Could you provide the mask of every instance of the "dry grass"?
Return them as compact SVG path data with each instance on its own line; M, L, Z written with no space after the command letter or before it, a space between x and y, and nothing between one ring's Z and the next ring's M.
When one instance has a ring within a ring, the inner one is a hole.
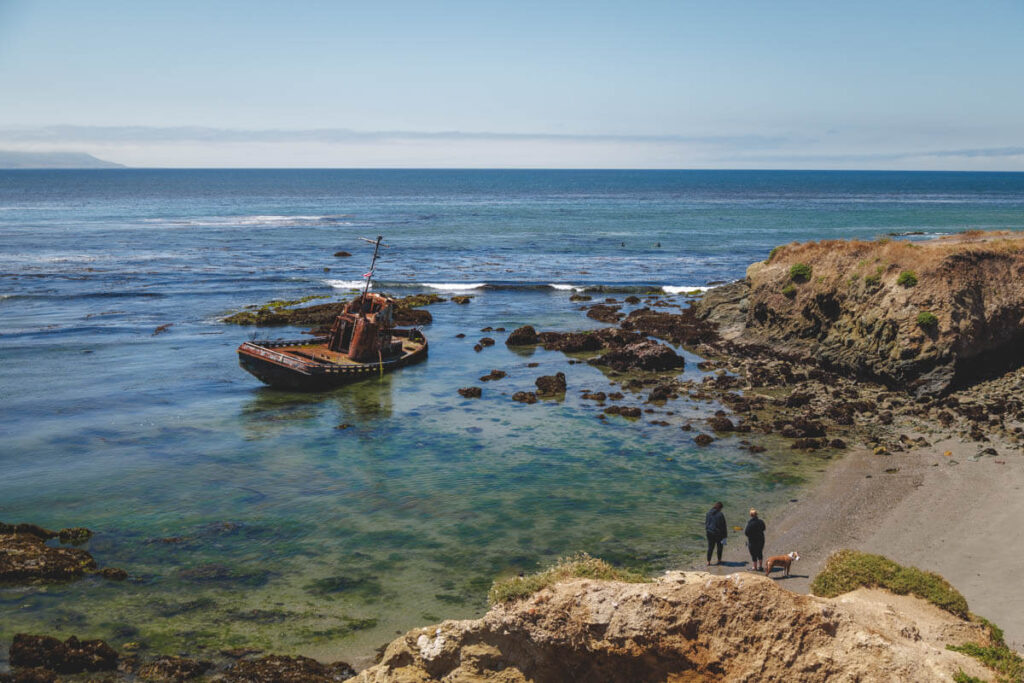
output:
M601 559L595 558L586 553L578 553L570 557L559 559L556 564L541 572L523 577L515 577L494 582L488 594L489 603L493 604L511 601L530 596L544 588L559 582L575 578L585 578L620 581L631 583L642 583L649 580L642 575L631 571L616 568Z

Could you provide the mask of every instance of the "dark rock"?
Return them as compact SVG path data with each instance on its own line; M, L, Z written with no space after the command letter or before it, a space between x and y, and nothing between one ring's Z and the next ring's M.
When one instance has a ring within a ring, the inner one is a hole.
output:
M814 450L823 447L826 443L824 439L808 438L797 438L791 445L791 449L797 449Z
M128 578L128 572L123 569L112 567L101 569L100 575L109 580L120 581L124 580Z
M648 402L657 403L662 403L676 396L675 391L676 387L669 383L663 383L655 386L648 396Z
M61 543L76 545L82 544L89 540L93 534L91 530L81 527L60 529L58 536Z
M494 328L490 326L486 326L479 331L484 332L491 332L495 329Z
M837 449L843 449L847 448L846 442L841 439L836 438L829 441L829 447Z
M487 347L495 345L495 339L488 337L482 337L478 343L482 346Z
M625 396L620 392L612 392L607 395L608 400L622 400Z
M513 394L512 399L516 401L528 404L532 404L537 403L538 399L537 395L533 392L517 392Z
M348 663L338 662L331 664L324 664L309 658L297 656L270 655L259 659L240 661L223 675L223 680L229 683L332 683L345 680L357 674Z
M878 414L878 420L881 424L886 425L891 425L893 421L893 413L890 411L883 411Z
M110 671L116 669L118 660L118 653L102 640L91 640L81 641L73 635L63 642L54 637L24 634L15 634L9 654L10 664L16 667L41 667L62 674L72 674L84 672Z
M801 407L807 405L810 401L812 397L811 394L802 392L794 392L785 398L785 405L788 407Z
M465 333L459 333L455 335L455 337L461 339L466 337Z
M572 302L583 302L592 300L592 297L584 294L577 293L570 296L569 299Z
M611 406L605 408L603 412L610 415L618 415L629 418L637 418L641 417L642 413L639 407L619 406Z
M474 296L468 295L462 295L458 296L454 296L450 299L454 303L464 305L469 303Z
M753 444L748 447L748 451L752 453L761 453L767 451L766 447L757 444Z
M530 368L534 368L539 366L539 362L529 362L531 363L527 363L526 367Z
M692 309L685 309L679 313L673 313L654 311L648 308L633 310L621 324L622 329L639 332L680 345L686 344L707 343L719 339L715 325L697 317Z
M694 442L699 446L706 446L710 444L714 441L714 438L707 434L703 433L699 433L695 438L694 436Z
M535 381L537 388L537 394L540 396L553 396L566 393L566 378L563 372L559 372L554 375L538 377Z
M336 257L342 258L347 257L351 257L351 253L350 253L346 251L338 251L334 253L335 258Z
M193 659L173 656L162 656L138 668L138 677L143 681L158 681L179 682L198 678L213 666L212 662L201 661Z
M610 351L599 357L591 360L591 364L607 366L621 372L632 370L653 371L663 371L684 367L684 359L668 346L649 340L643 340Z
M505 343L509 346L523 346L536 345L539 341L537 331L531 326L527 325L518 328L510 333Z
M625 303L632 305L640 304L641 299L634 295L632 295L625 298Z
M507 376L507 372L497 369L493 369L488 375L481 376L478 380L485 382L490 381L494 381L499 380Z
M0 673L0 683L56 683L58 680L57 675L52 671L39 667L35 667L26 669L22 668L12 673L6 674Z
M621 306L611 306L603 304L595 304L588 309L587 313L587 317L606 323L616 323L622 319L623 315L620 311Z
M480 398L482 395L482 389L479 387L466 387L458 389L458 393L465 398Z
M428 311L417 308L397 308L395 311L395 324L406 327L427 325L432 323L432 314Z
M591 400L603 402L607 399L607 395L603 392L586 392L581 395L581 398L587 400Z
M96 563L89 553L82 549L46 546L44 533L53 533L31 525L24 525L30 533L6 533L0 530L0 582L14 582L30 580L61 581L72 579L96 569ZM2 525L10 529L22 526Z
M474 351L478 352L478 353L482 351L484 347L480 344L478 343L474 345Z
M732 432L735 428L733 423L729 418L722 416L714 416L708 420L709 427L717 432Z

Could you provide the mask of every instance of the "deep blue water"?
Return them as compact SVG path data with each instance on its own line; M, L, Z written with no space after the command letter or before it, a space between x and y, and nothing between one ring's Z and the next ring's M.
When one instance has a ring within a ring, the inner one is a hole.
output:
M169 651L226 644L360 659L399 630L443 618L479 614L491 579L580 550L653 571L680 565L700 546L700 515L709 500L722 498L733 509L779 506L819 463L796 460L789 452L750 455L729 438L699 450L678 425L707 416L717 406L679 400L666 427L614 418L604 425L578 391L608 389L608 379L588 365L568 365L562 353L509 351L502 343L478 353L471 350L483 327L592 328L564 285L628 291L673 291L736 278L781 242L921 232L917 239L969 229L1024 229L1024 174L843 172L110 170L0 172L0 521L95 528L90 549L102 565L123 566L137 579L121 585L89 580L62 587L0 590L0 642L19 629L103 637ZM299 330L254 330L220 324L224 313L274 298L345 297L367 268L370 247L356 238L380 235L390 244L377 271L376 287L401 294L475 285L472 303L433 305L429 361L390 376L327 394L304 396L266 390L237 366L234 349L245 338L299 335ZM512 392L532 388L535 376L565 371L570 385L566 400L525 406L510 401ZM462 400L457 387L484 386L482 400ZM510 377L484 385L476 379L495 367ZM691 355L685 376L700 377Z

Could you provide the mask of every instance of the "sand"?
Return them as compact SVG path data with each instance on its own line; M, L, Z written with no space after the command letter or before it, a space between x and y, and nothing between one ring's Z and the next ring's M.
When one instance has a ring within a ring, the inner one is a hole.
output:
M1024 455L1017 449L995 442L981 445L957 440L939 441L930 447L880 456L866 450L853 450L832 465L788 507L763 517L767 526L765 556L797 550L802 558L793 565L790 579L774 573L787 589L807 594L811 578L821 570L830 552L846 547L881 554L901 563L940 573L965 595L971 610L1004 628L1008 645L1024 652ZM711 567L715 573L745 572L750 563L742 532L731 531L721 567ZM746 522L748 510L724 509L730 529ZM979 455L981 449L995 448L998 455Z

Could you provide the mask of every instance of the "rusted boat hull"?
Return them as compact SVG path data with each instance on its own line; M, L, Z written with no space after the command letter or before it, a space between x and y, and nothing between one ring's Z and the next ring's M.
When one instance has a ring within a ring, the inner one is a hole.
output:
M410 333L418 335L415 349L391 358L384 358L374 363L333 363L301 358L277 350L285 347L308 346L327 343L327 338L284 341L262 341L246 342L238 347L239 363L241 367L271 387L292 391L322 391L365 379L376 377L396 369L420 362L427 357L428 347L426 339L416 332L408 330L393 330L395 337L409 337Z

